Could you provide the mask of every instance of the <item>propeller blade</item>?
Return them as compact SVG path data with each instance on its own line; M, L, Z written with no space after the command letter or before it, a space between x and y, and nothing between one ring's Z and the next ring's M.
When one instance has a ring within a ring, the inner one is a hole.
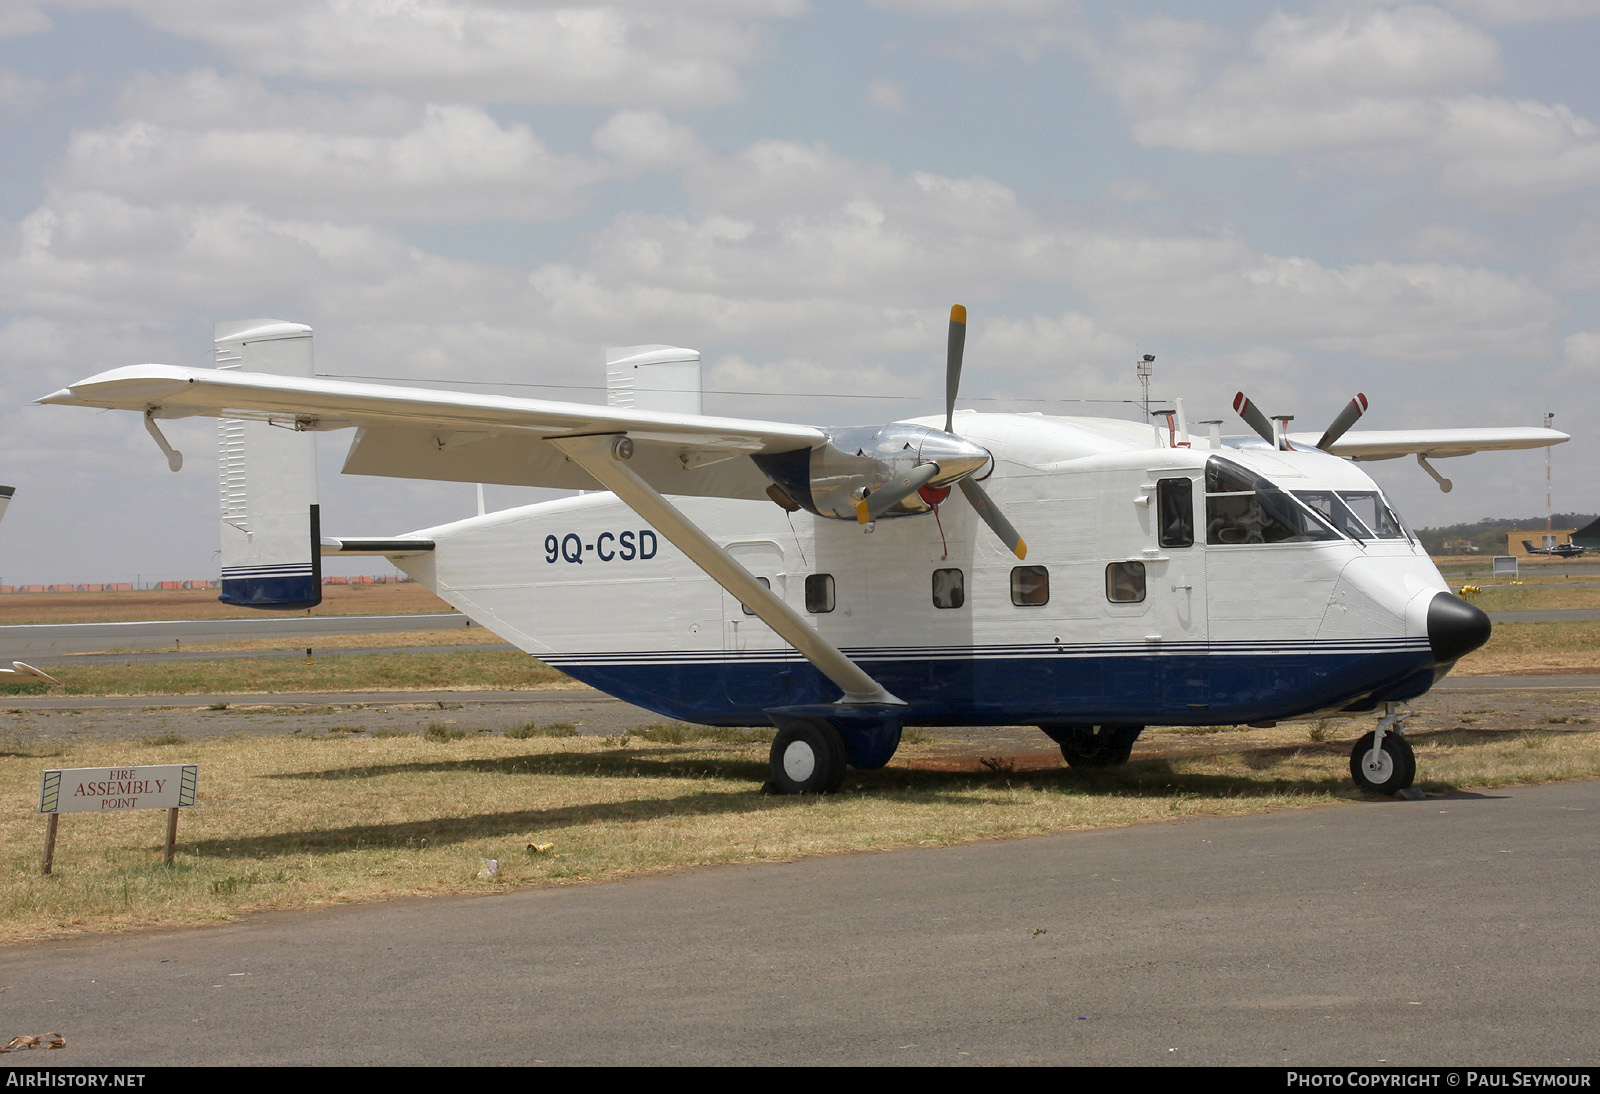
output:
M1351 401L1336 417L1316 444L1317 448L1329 452L1332 446L1362 415L1368 407L1368 400L1364 394L1358 393Z
M959 387L964 349L967 313L965 307L959 304L952 306L950 319L947 352L946 405L947 410L945 432L953 433L953 415Z
M1026 558L1027 546L1021 536L994 504L982 487L969 477L958 480L961 490L982 519L1020 560Z
M856 507L858 523L864 524L877 519L897 503L916 492L939 474L940 469L938 463L927 463L916 467L907 475L869 494L858 502Z
M1238 392L1233 403L1233 407L1243 420L1248 424L1261 436L1276 447L1278 443L1272 424L1266 417L1242 392Z

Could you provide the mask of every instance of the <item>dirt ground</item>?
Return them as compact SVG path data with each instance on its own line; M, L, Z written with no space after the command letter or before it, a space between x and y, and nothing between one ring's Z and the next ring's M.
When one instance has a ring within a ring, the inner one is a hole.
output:
M450 730L499 735L532 721L541 726L568 723L585 735L614 736L668 720L587 689L543 692L468 692L286 697L189 697L176 700L13 698L0 708L0 749L47 750L68 745L146 741L172 735L191 741L235 734L322 736L355 733L424 733L436 723ZM1486 734L1587 729L1600 722L1600 691L1560 688L1559 677L1545 677L1551 688L1464 692L1441 688L1413 703L1407 731L1414 740L1436 732L1467 730ZM1273 728L1227 727L1149 727L1134 748L1135 759L1293 748L1326 750L1342 757L1353 741L1373 727L1374 715L1315 722L1289 722ZM919 750L917 764L957 771L1002 762L1020 770L1061 764L1056 745L1034 726L1014 727L942 727L918 731L931 745Z

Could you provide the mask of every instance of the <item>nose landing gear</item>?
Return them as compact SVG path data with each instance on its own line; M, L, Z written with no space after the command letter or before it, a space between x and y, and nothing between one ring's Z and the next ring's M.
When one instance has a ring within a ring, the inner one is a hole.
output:
M1389 702L1374 731L1363 736L1353 748L1350 761L1351 776L1360 789L1383 795L1393 795L1412 786L1417 771L1414 751L1404 736L1404 716L1410 711L1401 703Z

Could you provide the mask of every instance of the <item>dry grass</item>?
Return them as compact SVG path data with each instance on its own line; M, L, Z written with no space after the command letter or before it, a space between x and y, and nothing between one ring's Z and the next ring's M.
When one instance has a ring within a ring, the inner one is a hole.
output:
M0 747L0 800L11 803L0 817L0 941L18 941L85 931L223 920L247 911L602 880L717 863L777 861L863 849L946 844L1209 815L1254 813L1358 799L1344 768L1349 741L1310 745L1303 726L1283 729L1276 743L1135 762L1118 771L1087 775L1056 765L1029 770L947 769L935 762L938 743L909 744L884 772L852 773L842 793L827 797L771 797L755 789L765 777L766 749L757 736L670 726L615 738L466 736L460 739L334 735L321 738L237 738L199 743L60 753L49 758ZM200 804L183 812L176 865L160 865L164 813L63 816L52 878L39 875L44 819L31 811L42 768L122 764L199 762ZM1600 775L1600 734L1586 729L1497 734L1463 729L1418 737L1426 788L1438 789ZM490 858L499 862L493 878L479 876Z
M1486 611L1600 609L1600 585L1530 584L1482 586L1482 591L1471 602ZM1459 593L1459 584L1455 588Z
M1490 640L1485 646L1463 658L1453 672L1457 675L1498 675L1532 673L1600 672L1600 621L1564 620L1538 623L1502 623L1495 625Z
M520 651L466 650L449 653L392 653L346 656L316 654L308 664L303 658L245 658L211 661L144 662L120 665L53 665L49 671L63 684L59 689L36 684L0 684L0 694L47 694L110 696L433 690L527 690L577 686L570 678Z
M88 593L84 592L14 594L0 596L0 625L43 623L113 622L179 619L263 619L263 611L229 606L217 600L218 590L143 590L127 592ZM286 615L338 616L451 612L451 607L420 584L409 582L364 586L323 586L323 603L303 613L276 613Z
M211 642L196 642L181 646L182 653L299 651L310 645L317 654L330 650L367 648L392 649L412 647L504 644L504 640L492 632L480 627L469 628L458 626L449 629L318 636L313 639L304 635L222 640ZM96 652L113 653L160 654L164 649L145 646Z

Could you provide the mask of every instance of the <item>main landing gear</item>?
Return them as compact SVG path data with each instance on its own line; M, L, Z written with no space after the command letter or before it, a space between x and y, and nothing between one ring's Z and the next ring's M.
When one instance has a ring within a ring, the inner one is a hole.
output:
M1119 766L1128 762L1133 745L1143 730L1143 726L1109 724L1100 726L1056 727L1041 727L1059 745L1065 761L1073 768L1102 768Z
M845 776L847 756L844 741L836 728L821 719L809 718L792 721L779 728L774 739L770 755L772 786L777 792L791 794L830 793L838 789Z
M1386 714L1381 717L1375 730L1362 737L1351 752L1350 768L1353 779L1360 788L1378 794L1393 795L1412 786L1416 772L1416 761L1413 749L1403 736L1405 707L1401 703L1391 702L1386 704Z

